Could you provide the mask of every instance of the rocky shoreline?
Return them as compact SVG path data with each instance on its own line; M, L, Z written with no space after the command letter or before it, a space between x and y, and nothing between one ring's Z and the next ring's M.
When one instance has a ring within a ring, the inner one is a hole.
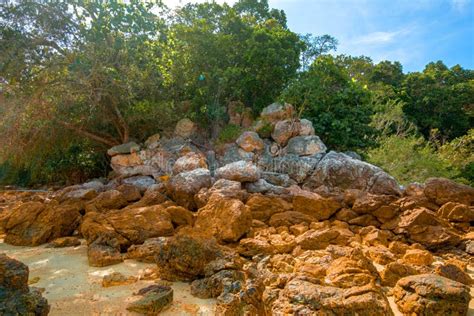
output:
M179 121L172 139L154 135L142 145L135 143L124 144L108 150L115 176L107 181L93 181L52 192L3 192L0 208L0 234L4 234L5 243L18 246L34 246L48 244L52 247L74 247L83 238L87 246L88 264L92 267L114 266L128 259L156 264L156 284L141 291L140 306L130 304L130 310L146 314L156 314L172 305L172 288L162 281L189 281L191 295L203 299L216 299L215 315L390 315L394 313L390 301L402 315L464 315L468 313L473 281L468 273L474 264L474 188L445 179L433 178L424 183L400 187L395 179L381 169L363 161L353 153L328 152L309 121L296 118L292 106L287 104L273 104L263 110L260 119L234 142L203 152L201 148L211 148L195 138L196 128L190 120ZM5 292L6 313L27 307L15 305L16 288L27 294L23 265L21 286L13 288L5 277L0 284L0 293ZM6 272L15 261L3 255L0 260ZM111 282L121 285L132 280L115 275ZM38 315L48 314L45 307L39 313L29 310Z

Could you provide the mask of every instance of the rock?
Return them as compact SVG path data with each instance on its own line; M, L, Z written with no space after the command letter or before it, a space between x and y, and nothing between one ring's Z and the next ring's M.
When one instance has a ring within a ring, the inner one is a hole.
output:
M123 261L122 255L121 255L119 250L110 246L94 243L90 245L89 244L87 253L89 266L96 267L102 267L112 265L119 263Z
M119 272L114 272L112 273L104 276L102 280L102 287L110 287L114 286L130 284L136 282L138 278L131 276L127 277L122 274Z
M246 199L247 193L245 190L242 190L242 185L240 182L223 179L219 179L214 183L212 187L208 189L206 188L201 189L197 195L195 196L195 200L199 208L206 205L210 197L215 194L219 195L224 198L230 198L242 200Z
M177 122L175 129L175 135L184 138L188 138L194 134L196 127L193 121L189 120L191 119L184 118Z
M166 237L158 237L154 238L150 238L146 240L143 244L137 245L133 245L128 248L126 257L129 259L133 259L141 262L152 263L156 263L156 258L166 242Z
M261 175L260 169L251 162L243 161L239 161L237 162L231 163L227 165L216 170L216 178L242 182L254 182L260 179Z
M170 286L160 285L153 285L139 291L139 295L143 296L142 298L136 301L131 303L127 306L127 310L133 312L146 315L158 315L162 311L172 305L173 299L173 290Z
M184 172L192 171L193 170L202 168L207 170L208 166L205 159L206 158L201 155L193 152L190 152L183 156L179 158L178 158L173 167L173 174L178 174Z
M344 289L330 286L314 284L303 279L295 278L288 282L284 289L280 292L279 297L272 302L271 307L271 313L275 315L288 315L292 314L299 315L352 315L371 316L375 315L380 316L393 315L389 303L380 288L373 285L369 285Z
M269 122L274 122L290 118L293 116L294 112L293 106L292 105L287 103L283 104L279 103L274 103L264 108L261 113L261 118L266 121Z
M31 315L44 316L48 315L50 308L46 299L42 297L40 291L33 288L28 288L28 283L29 271L28 266L14 259L10 258L3 254L0 254L0 315Z
M165 209L165 210L170 216L171 220L174 225L179 226L187 225L192 226L194 222L194 214L188 210L180 206L170 206Z
M247 132L242 133L240 137L236 140L237 145L238 145L244 150L247 152L251 152L260 151L264 148L264 143L263 141L256 132L249 131L245 131Z
M245 161L252 161L255 155L253 152L247 152L234 143L230 144L226 144L225 146L224 153L222 157L217 157L219 158L219 162L221 166L224 166L228 164L244 160Z
M469 288L461 283L433 274L422 274L405 277L399 280L393 290L393 294L395 302L402 313L408 315L466 315L468 311L468 307L470 299Z
M435 273L439 275L457 282L464 284L468 286L472 285L474 283L472 278L457 265L453 263L448 262L441 265L440 265L435 268Z
M312 122L306 119L301 119L299 123L300 123L300 127L299 134L301 136L307 136L314 135L315 133L315 132Z
M174 236L164 239L156 257L157 263L160 273L162 279L173 281L177 280L186 281L192 281L206 275L211 275L220 270L227 269L237 269L238 267L234 261L235 256L222 247L218 245L215 239L199 235L195 231L183 230Z
M252 218L265 222L267 222L273 214L292 210L292 204L279 197L266 196L259 194L253 194L248 200L246 204L250 211Z
M53 240L60 237L70 236L79 225L81 218L81 206L77 204L65 205L58 205L54 203L46 204L38 202L27 202L15 208L11 213L5 226L5 243L20 246L36 246Z
M96 197L98 193L95 189L90 188L88 189L78 189L66 192L60 198L61 201L74 200L83 200L85 201L90 200Z
M300 156L310 156L319 154L323 154L326 152L327 148L318 136L300 136L294 137L289 140L287 145L285 148L285 152L288 154L294 154Z
M298 183L302 183L311 173L318 163L320 159L312 157L299 157L295 155L286 155L281 157L275 157L275 158L267 156L262 157L258 162L258 165L263 171L280 173L289 175L289 177Z
M356 189L376 194L398 195L402 194L395 179L379 168L370 164L359 160L353 159L343 153L330 152L317 164L316 168L309 178L305 182L304 186L310 189L314 189L319 187L324 186L333 191L351 189Z
M134 153L140 151L140 146L134 142L129 142L127 143L115 146L109 149L108 148L107 154L112 157L117 155Z
M386 265L390 263L395 261L396 259L395 255L390 252L386 247L380 246L376 246L372 247L369 247L366 253L367 257L373 260L373 262L377 263L381 265Z
M153 185L146 190L143 196L138 202L131 204L128 205L125 209L142 207L155 205L163 203L170 199L165 195L166 193L166 188L164 184L160 183L161 184L157 184Z
M98 240L104 241L106 240L108 244L117 245L120 249L124 250L130 245L143 243L146 239L155 237L168 236L173 234L174 230L170 215L161 205L157 205L147 207L135 208L117 211L112 211L105 215L97 213L88 213L84 218L81 228L81 232L88 242L90 244Z
M293 207L295 211L300 212L313 217L318 220L324 220L328 219L341 208L342 205L336 200L333 198L325 198L315 193L310 192L306 191L302 191L298 195L293 196Z
M424 192L425 196L437 204L442 205L446 203L451 202L461 203L469 206L474 203L474 188L466 185L456 183L454 181L442 178L429 178L426 182Z
M284 174L275 172L262 172L261 177L266 181L271 184L278 186L284 187L288 187L292 185L296 184L296 182L292 180L288 174Z
M403 262L412 265L423 266L427 266L431 265L434 261L433 255L428 251L424 250L416 249L410 249L408 250L407 250L403 257Z
M144 156L139 153L135 153L123 155L116 155L111 158L111 166L114 171L119 175L124 176L147 175L152 175L158 172L160 170L155 167L151 165L145 165Z
M282 121L278 121L275 125L271 135L273 139L277 143L281 146L286 146L289 140L293 137L297 136L300 130L298 122L294 120L286 120Z
M226 286L232 286L231 283L245 280L243 272L234 270L222 270L211 276L201 279L196 280L191 283L191 294L201 299L216 298L224 292Z
M134 176L132 177L126 178L122 180L123 185L124 184L128 184L133 185L139 188L140 192L143 193L150 187L155 184L156 184L156 181L152 178L148 176Z
M341 210L336 213L335 217L336 219L341 221L348 222L353 219L358 217L359 215L355 212L350 209L344 208L341 209Z
M328 229L318 230L311 229L298 236L295 240L298 245L303 249L314 250L325 249L328 245L332 243L336 243L336 241L340 234L337 230L332 229Z
M81 245L81 241L76 237L62 237L58 238L49 243L48 247L55 248L71 247L75 247Z
M386 207L397 198L389 195L376 195L364 192L356 198L351 209L359 214L372 214L381 208Z
M246 184L246 190L250 193L268 193L278 195L282 195L288 192L285 188L279 186L273 185L269 183L263 179L259 179L258 181L254 182L250 182Z
M95 198L86 204L85 208L87 212L104 212L115 209L121 209L129 203L125 197L120 191L116 190L110 190L101 193Z
M159 142L161 137L162 136L158 133L149 137L145 142L145 146L149 149L154 149L160 146Z
M250 211L240 200L234 199L225 199L218 195L212 195L206 206L198 210L195 224L195 228L215 237L222 242L236 242L245 234L249 231L252 223L252 217Z
M349 257L342 257L338 258L331 263L326 273L327 274L326 278L332 285L343 288L350 288L356 286L362 286L370 284L374 282L378 276L377 270L373 265L371 261L364 256L357 250L352 252Z
M198 193L202 188L207 188L211 186L211 176L209 170L201 168L190 171L181 173L172 177L166 184L167 191L176 203L184 207L192 210L196 209L196 204L194 199L194 195Z
M399 262L391 262L386 265L384 269L380 272L381 284L384 286L394 287L398 281L402 278L412 275L418 274L418 271L413 267L409 265Z
M464 204L452 202L449 202L444 204L437 212L437 215L450 221L455 222L470 222L474 221L474 207L470 207Z
M407 234L412 241L420 243L426 247L431 248L436 248L444 246L453 246L458 245L461 239L457 232L442 220L436 217L435 213L425 208L419 208L414 210L405 212L401 217L394 232Z
M277 213L271 216L270 220L269 221L269 225L275 227L286 226L290 226L301 223L308 223L308 224L316 220L312 217L308 215L299 212L293 211L284 211L286 212Z
M140 200L142 197L141 192L139 188L133 185L129 184L123 184L117 187L117 191L121 192L123 196L126 200L128 202L134 202Z

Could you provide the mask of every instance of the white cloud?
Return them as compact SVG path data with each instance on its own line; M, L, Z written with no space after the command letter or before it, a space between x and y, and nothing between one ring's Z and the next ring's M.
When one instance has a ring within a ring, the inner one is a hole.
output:
M408 35L412 30L408 28L399 30L386 32L384 31L380 31L374 32L357 37L352 40L352 44L365 45L383 45L387 44L392 43L396 40L402 36Z

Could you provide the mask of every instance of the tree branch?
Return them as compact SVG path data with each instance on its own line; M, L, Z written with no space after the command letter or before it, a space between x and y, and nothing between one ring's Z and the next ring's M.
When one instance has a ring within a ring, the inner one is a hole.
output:
M62 121L57 121L59 124L68 129L76 133L87 137L98 142L106 145L110 147L112 147L120 144L120 142L110 137L100 136L78 127L72 124Z

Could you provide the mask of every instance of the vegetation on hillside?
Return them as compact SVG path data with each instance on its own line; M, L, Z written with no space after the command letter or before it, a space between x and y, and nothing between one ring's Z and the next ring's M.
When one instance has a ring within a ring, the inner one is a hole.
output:
M152 134L169 130L179 118L188 117L199 123L211 138L217 138L227 123L227 105L233 101L240 101L258 114L263 107L279 99L294 104L302 115L312 121L318 134L330 149L354 151L390 172L402 182L423 181L430 176L443 176L474 184L474 71L457 66L449 68L440 61L428 64L423 71L405 74L399 62L384 61L376 63L366 56L328 55L337 49L337 40L328 35L296 34L287 27L285 12L269 8L267 0L241 0L233 5L211 3L186 5L172 12L160 3L133 0L126 3L115 1L98 2L84 1L67 1L59 3L21 1L1 4L0 12L0 182L26 185L55 182L77 182L89 177L104 176L107 171L106 148L132 139L142 141ZM225 131L220 142L234 138L232 131Z

